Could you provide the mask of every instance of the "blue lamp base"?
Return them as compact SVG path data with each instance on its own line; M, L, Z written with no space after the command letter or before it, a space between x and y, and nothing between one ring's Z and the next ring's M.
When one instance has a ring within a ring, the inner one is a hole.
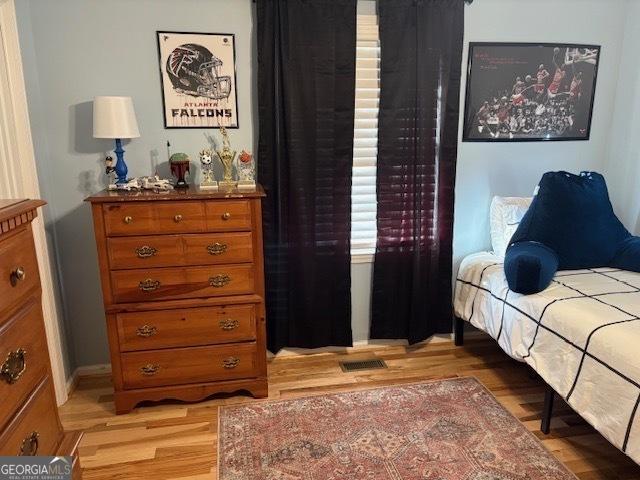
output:
M121 139L115 139L116 147L114 151L117 157L117 161L115 167L115 172L117 176L116 184L118 185L127 184L127 177L128 169L124 159L124 150L122 147L122 143Z

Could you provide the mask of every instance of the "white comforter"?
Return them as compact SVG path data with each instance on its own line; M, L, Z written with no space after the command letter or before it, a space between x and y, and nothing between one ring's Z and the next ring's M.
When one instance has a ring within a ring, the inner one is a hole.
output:
M508 290L501 259L488 252L467 256L461 264L456 283L454 305L456 315L491 335L510 356L529 365L584 418L616 446L640 463L640 331L640 274L609 268L558 272L551 285L544 292L526 296Z

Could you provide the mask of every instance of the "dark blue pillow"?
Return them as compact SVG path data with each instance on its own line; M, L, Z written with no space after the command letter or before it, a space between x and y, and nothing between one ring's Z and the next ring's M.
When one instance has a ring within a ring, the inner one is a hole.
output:
M579 175L562 171L544 173L532 203L511 240L505 258L505 271L510 288L518 293L534 293L547 287L555 271L549 275L553 261L546 250L529 246L532 242L550 249L556 255L557 269L566 270L611 266L640 272L640 239L634 239L615 215L609 199L606 183L602 175L594 172L583 172ZM526 249L521 244L529 245ZM539 261L534 258L540 256Z
M525 241L513 245L509 249L505 259L504 267L507 280L510 289L519 293L528 294L536 293L543 290L548 286L555 274L558 268L558 258L553 250L540 243Z

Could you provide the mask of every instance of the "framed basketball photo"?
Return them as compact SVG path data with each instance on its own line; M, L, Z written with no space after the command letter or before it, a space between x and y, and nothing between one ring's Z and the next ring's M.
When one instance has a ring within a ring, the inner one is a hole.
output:
M600 52L601 46L589 45L534 43L503 43L471 42L469 46L468 65L463 134L463 141L480 142L546 141L561 140L589 140L592 114Z
M158 31L157 34L165 128L235 128L239 128L237 101L235 55L235 38L233 34L176 32Z

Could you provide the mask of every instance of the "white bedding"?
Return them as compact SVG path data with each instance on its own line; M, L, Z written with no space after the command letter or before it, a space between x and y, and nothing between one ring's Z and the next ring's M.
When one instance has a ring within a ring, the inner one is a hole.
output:
M509 291L506 281L501 258L489 253L479 253L467 257L463 260L457 277L454 302L456 315L491 335L510 356L529 365L584 418L606 437L609 441L632 458L636 463L640 463L640 332L640 274L611 268L558 272L551 285L541 293L526 296Z

